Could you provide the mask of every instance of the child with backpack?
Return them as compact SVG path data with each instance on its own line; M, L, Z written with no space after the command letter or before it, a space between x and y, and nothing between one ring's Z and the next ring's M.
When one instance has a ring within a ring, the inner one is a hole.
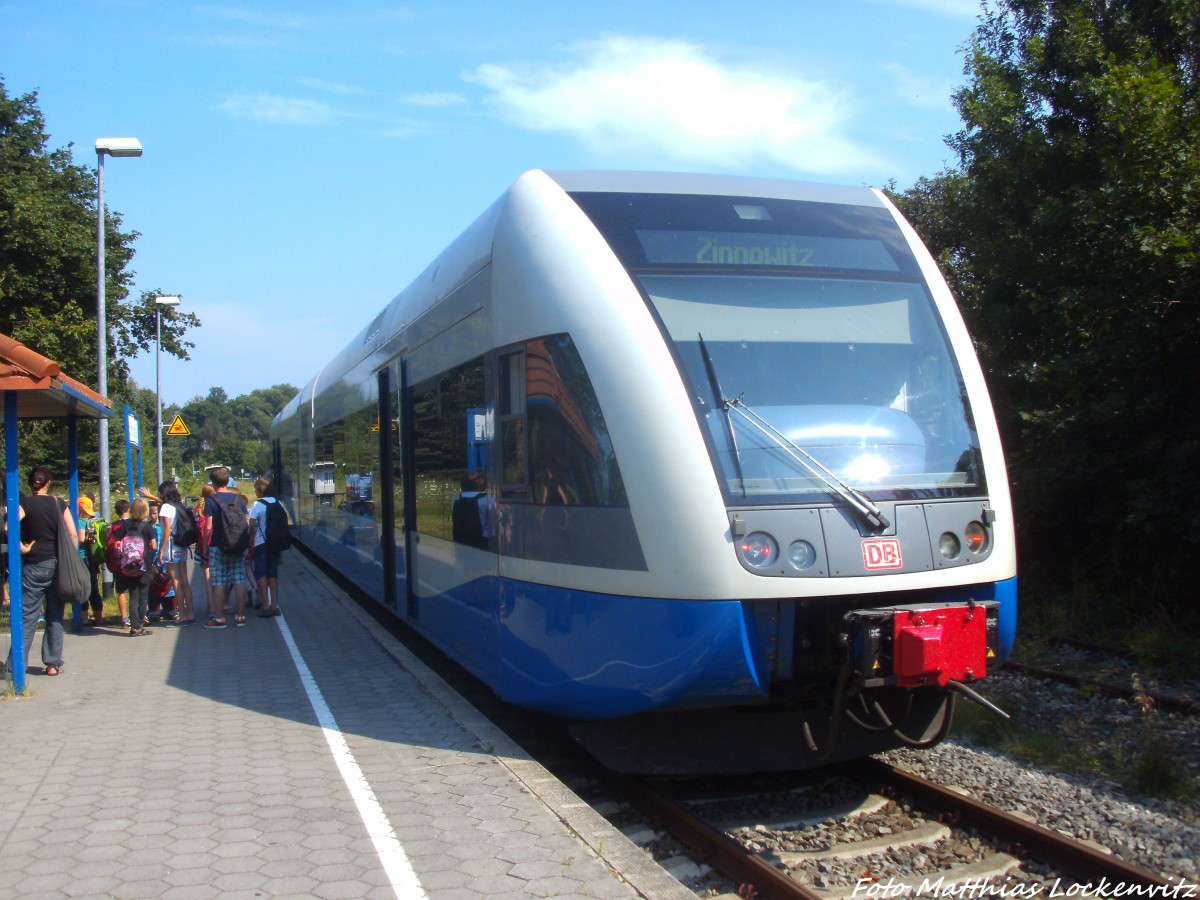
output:
M107 547L108 565L114 576L115 589L119 596L125 593L129 598L130 636L149 635L149 589L157 552L156 529L149 519L149 505L145 499L139 497L129 506L129 519L121 519L110 528Z
M270 479L261 476L254 484L257 499L250 509L250 515L253 521L254 570L258 583L258 592L263 608L259 615L264 618L282 615L279 605L278 567L281 552L290 548L291 542L287 514L277 499L277 489Z
M188 554L191 547L196 545L201 535L194 512L184 504L177 483L173 481L164 481L159 487L161 503L159 516L164 525L163 551L159 560L171 578L172 594L175 598L172 620L179 622L180 626L190 625L194 623L193 599L188 571Z
M104 528L104 564L114 575L114 590L117 599L119 616L119 624L123 627L129 627L131 623L128 612L128 592L116 590L115 574L116 570L111 562L110 541L113 529L119 524L128 521L131 503L127 500L121 499L114 504L113 510L116 518Z

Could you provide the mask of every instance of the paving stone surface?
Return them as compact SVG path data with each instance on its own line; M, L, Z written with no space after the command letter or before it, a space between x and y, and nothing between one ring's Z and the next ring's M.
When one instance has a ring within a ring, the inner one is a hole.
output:
M298 551L291 551L281 567L282 618L250 618L247 627L210 631L202 627L155 626L149 637L130 637L114 626L67 635L63 673L45 678L34 642L26 696L0 699L0 897L213 898L217 897L428 898L631 897L690 899L692 895L415 659ZM328 710L321 719L309 696ZM308 671L298 669L289 641Z

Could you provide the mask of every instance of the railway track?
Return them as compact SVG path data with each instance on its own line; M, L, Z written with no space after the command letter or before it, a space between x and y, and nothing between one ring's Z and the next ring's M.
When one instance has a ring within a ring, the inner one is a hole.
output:
M692 857L722 874L735 888L726 895L747 898L786 898L899 897L921 892L957 896L953 891L992 889L1056 885L1061 892L1085 883L1127 886L1126 890L1169 887L1169 880L1117 858L1104 850L1081 842L872 758L854 764L853 778L869 786L861 801L821 809L775 814L763 820L714 819L704 811L724 808L720 800L680 799L678 784L664 789L647 780L617 777L613 787L654 822L688 847ZM920 810L911 828L855 841L829 843L822 847L789 851L762 848L763 833L794 834L833 820L867 816L896 801ZM898 873L889 870L888 860L900 848L930 847L950 840L954 834L978 847L977 858L946 868L934 864L937 853L918 853L914 858L930 860L924 869ZM839 871L857 871L847 880L838 880Z
M1088 687L1104 695L1129 699L1144 697L1152 701L1158 709L1177 712L1187 715L1200 715L1200 702L1183 693L1160 691L1132 687L1122 683L1010 660L1004 665L1007 669L1034 677L1047 678L1080 687Z
M949 890L953 884L989 879L1001 884L1009 871L1019 878L1025 867L1040 866L1041 871L1132 885L1169 885L1167 880L1092 848L873 760L862 760L829 774L808 772L793 776L816 786L838 777L861 783L852 793L873 798L851 809L829 805L793 815L747 812L741 823L727 813L707 815L703 804L679 798L676 782L668 795L647 781L603 774L565 734L560 736L540 717L497 703L494 695L432 650L423 650L412 632L396 627L395 619L380 615L401 637L476 705L588 801L623 830L629 822L641 833L666 832L673 836L651 850L663 866L701 896L714 896L720 889L744 898L817 897L828 899L853 895L855 880L837 880L838 865L829 863L837 853L844 860L862 860L857 870L876 887L912 881L919 887L926 879ZM913 817L925 819L917 834L881 834L875 843L791 851L747 852L760 827L781 832L816 827L830 820L869 816L875 807L898 801L913 806ZM891 876L875 867L870 854L885 854L914 840L935 844L948 842L947 833L961 835L974 828L995 851L986 848L951 877L935 867L939 854L929 851L930 865L911 874ZM705 866L723 876L714 887L699 885ZM680 855L679 842L688 848L675 867L668 857ZM748 798L742 809L762 809L764 805ZM649 851L654 836L638 841ZM903 887L892 893L871 896L902 896ZM813 794L836 793L815 787ZM723 778L714 784L729 785L733 780ZM364 601L366 608L377 611L376 605Z

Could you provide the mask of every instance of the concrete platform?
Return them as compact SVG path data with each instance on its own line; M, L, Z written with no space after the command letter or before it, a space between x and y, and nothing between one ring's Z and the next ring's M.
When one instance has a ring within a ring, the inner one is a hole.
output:
M154 626L152 636L131 637L114 626L66 636L64 672L58 677L43 676L37 639L31 655L27 696L0 700L0 897L207 898L211 897L430 898L624 897L693 898L687 890L448 688L295 550L285 554L281 575L284 616L215 631L196 626Z

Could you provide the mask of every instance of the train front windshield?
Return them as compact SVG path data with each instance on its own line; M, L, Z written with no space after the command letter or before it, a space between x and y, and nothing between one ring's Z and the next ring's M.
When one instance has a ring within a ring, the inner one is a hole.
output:
M675 351L730 505L823 502L831 495L830 473L875 500L975 496L985 493L984 475L967 396L954 356L922 277L897 225L885 208L751 198L573 193L618 254L651 305Z

